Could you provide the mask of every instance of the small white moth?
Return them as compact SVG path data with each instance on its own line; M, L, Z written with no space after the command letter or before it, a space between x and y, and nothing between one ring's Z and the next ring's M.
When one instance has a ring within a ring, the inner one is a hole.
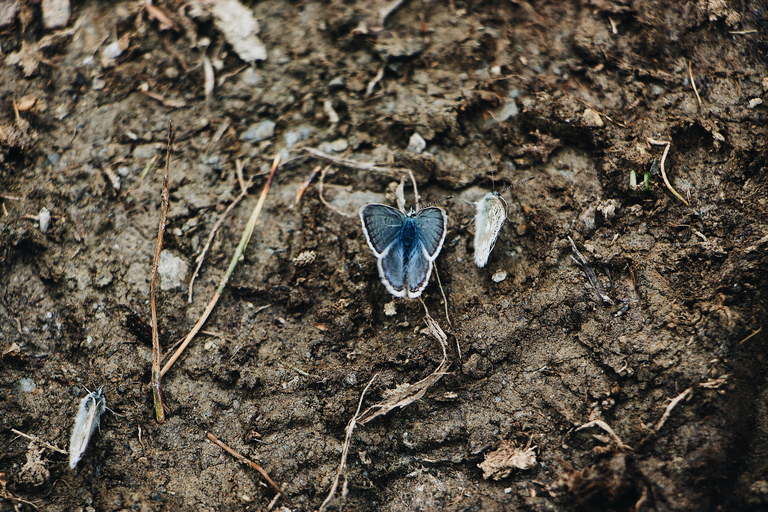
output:
M72 432L69 451L69 464L71 469L75 468L87 447L88 443L94 432L98 428L101 416L106 408L105 400L101 386L97 391L89 393L86 397L81 400L78 412Z
M509 189L531 180L532 177L513 184L499 192L491 192L484 196L481 201L477 203L477 212L475 218L475 243L474 241L475 254L474 258L476 264L479 268L483 268L487 263L489 257L495 245L499 233L507 217L508 213L507 204L500 194Z
M483 268L486 264L490 254L494 247L500 230L507 217L507 204L501 197L499 192L494 191L483 197L481 201L477 203L477 212L475 218L475 228L476 228L474 245L475 251L474 259L476 264L479 268Z

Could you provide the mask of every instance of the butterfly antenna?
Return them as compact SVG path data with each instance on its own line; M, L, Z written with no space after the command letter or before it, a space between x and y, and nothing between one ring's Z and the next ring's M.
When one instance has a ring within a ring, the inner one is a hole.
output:
M522 184L532 180L536 178L534 177L530 177L512 184L503 189L500 193L502 193L512 188L514 188Z
M495 190L494 167L494 165L492 157L490 151L488 153L489 162L490 162L492 186L494 192Z
M446 201L451 199L455 196L449 196L442 199L435 201L424 206L420 209L423 209L431 207L444 201Z

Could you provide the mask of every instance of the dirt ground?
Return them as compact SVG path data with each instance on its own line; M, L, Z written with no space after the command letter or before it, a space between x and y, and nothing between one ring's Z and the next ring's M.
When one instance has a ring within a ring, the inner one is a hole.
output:
M768 10L762 0L405 1L382 21L383 1L249 2L266 55L245 58L209 6L175 0L119 2L74 1L66 25L52 27L43 19L43 3L0 1L0 350L0 510L318 510L340 466L346 429L370 380L363 410L439 370L421 398L354 428L339 489L327 510L692 510L767 510L768 498L768 383L766 370L768 282ZM434 276L420 300L394 299L382 285L356 211L365 203L395 204L395 189L404 177L406 201L414 201L407 170L414 174L423 204L444 199L449 231L436 265L448 308ZM152 358L149 294L169 120L174 124L169 211L157 303L163 353L189 333L215 291L258 199L275 154L283 159L246 253L204 328L162 380L168 421L157 425L148 388ZM535 179L504 193L510 213L486 268L473 264L474 204L487 192L530 177ZM42 443L66 449L80 399L101 385L109 408L76 470L70 470L67 456ZM530 462L486 478L478 465L500 448L526 454ZM188 303L189 282L214 224L241 192L237 161L251 191L224 219L201 267ZM264 467L292 502L285 501L251 469L208 440L209 432ZM390 171L361 170L313 156L303 148L315 148L340 159L376 163ZM440 343L427 330L425 308L447 336L447 370ZM318 166L319 173L295 206L297 191ZM570 236L587 264L576 265ZM11 429L42 439L34 444Z

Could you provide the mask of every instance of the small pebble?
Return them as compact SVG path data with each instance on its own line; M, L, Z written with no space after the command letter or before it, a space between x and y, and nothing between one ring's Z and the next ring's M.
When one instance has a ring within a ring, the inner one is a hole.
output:
M392 316L396 315L396 308L395 303L396 302L392 301L390 302L385 304L384 309L384 314L387 316Z
M188 270L188 265L183 259L168 250L161 251L158 267L158 273L160 280L160 288L164 291L171 290L177 288L182 287L186 278Z
M265 120L260 123L251 125L251 127L244 133L240 135L240 140L248 142L259 142L270 138L274 136L276 122L269 120Z
M582 120L586 126L591 127L599 128L604 126L604 123L600 115L592 109L588 107L582 115Z
M499 283L503 281L507 278L507 272L503 270L498 270L493 274L492 278L491 278L494 283Z
M426 148L426 142L418 133L414 132L410 138L408 146L407 151L418 154L422 153Z
M108 59L114 60L120 57L122 53L119 42L115 41L104 48L103 52L103 56Z
M332 142L324 142L319 145L319 150L327 153L336 152L342 152L348 149L349 145L347 139L338 139Z

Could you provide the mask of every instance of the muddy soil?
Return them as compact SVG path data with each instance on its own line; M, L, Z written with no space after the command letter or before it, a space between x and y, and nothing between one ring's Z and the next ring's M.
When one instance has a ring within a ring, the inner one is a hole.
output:
M0 203L0 419L1 510L268 510L276 491L206 437L209 432L261 465L292 500L277 499L273 507L316 511L328 494L341 460L346 429L371 378L363 409L440 369L444 350L427 329L425 310L446 334L448 367L420 398L354 429L340 486L328 510L765 510L768 506L768 382L765 368L768 261L768 10L760 0L662 0L514 2L406 1L382 21L383 1L251 2L244 5L259 22L266 58L247 63L206 6L163 0L148 9L138 2L73 2L66 26L47 28L41 2L0 1ZM436 266L447 305L434 274L420 301L393 298L382 285L356 211L365 203L395 204L395 188L405 178L407 208L414 200L408 169L415 177L422 205L441 199L450 223ZM160 338L164 354L190 331L219 285L277 154L283 158L247 251L204 328L162 380L168 421L157 425L147 389L152 359L149 294L169 120L177 129L170 168L170 205L157 298ZM490 191L530 177L536 178L504 193L510 212L485 269L473 264L474 203ZM109 409L74 472L66 456L43 443L66 449L78 404L89 391L102 386ZM479 465L499 447L535 454L535 462L485 478ZM250 192L225 218L203 262L189 302L189 281L214 224L242 191L237 162ZM303 148L315 148L340 159L379 164L389 172L362 170L316 158ZM318 167L313 181L296 205L297 191ZM584 258L584 268L576 264L569 236ZM11 429L42 439L34 444ZM206 71L214 88L206 96Z

